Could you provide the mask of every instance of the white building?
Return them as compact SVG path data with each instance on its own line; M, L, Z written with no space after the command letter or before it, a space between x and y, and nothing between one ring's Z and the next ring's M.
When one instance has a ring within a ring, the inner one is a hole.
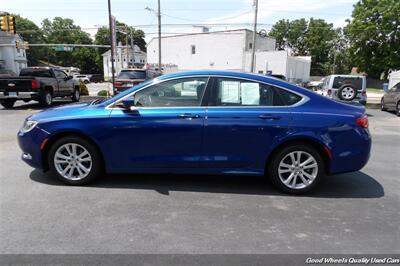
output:
M141 51L137 45L134 45L134 49L130 48L124 48L118 47L116 56L114 54L115 60L114 64L115 72L117 76L121 69L124 69L133 67L137 67L141 68L145 65L147 61L147 57L145 52ZM111 63L111 51L109 50L102 54L103 58L104 79L107 80L111 77L112 70Z
M208 69L225 70L250 71L251 53L253 45L252 40L253 32L246 29L219 31L210 32L207 28L203 28L202 32L162 37L162 61L164 72L170 72L168 65L176 66L177 71L199 70ZM311 59L290 56L284 51L275 51L276 42L274 38L268 37L263 37L256 35L256 59L255 72L264 74L268 73L285 75L289 80L309 81ZM154 38L147 44L147 60L149 64L157 64L158 60L158 38Z
M272 74L277 74L284 75L287 79L289 81L294 83L299 82L304 82L309 81L310 77L311 60L311 56L290 56L288 51L279 50L281 51L259 51L255 53L255 72L263 74L265 73L272 72ZM251 53L246 53L246 64L245 69L250 69L251 59Z
M18 75L21 69L27 67L27 63L26 52L24 46L24 40L17 34L13 34L2 31L0 31L0 72L11 72ZM16 48L16 43L19 42L19 48Z

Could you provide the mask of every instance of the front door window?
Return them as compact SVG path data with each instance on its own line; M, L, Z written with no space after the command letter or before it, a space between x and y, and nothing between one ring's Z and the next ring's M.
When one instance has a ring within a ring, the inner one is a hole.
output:
M171 80L159 83L143 89L135 93L133 99L135 106L142 107L193 107L200 106L202 101L208 78L209 77L196 77L192 78L187 78Z

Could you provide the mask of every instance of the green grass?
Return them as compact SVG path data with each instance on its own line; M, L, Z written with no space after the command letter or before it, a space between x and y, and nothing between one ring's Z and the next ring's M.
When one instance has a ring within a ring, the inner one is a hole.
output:
M375 88L367 88L367 94L368 92L371 93L383 93L384 92L383 89Z

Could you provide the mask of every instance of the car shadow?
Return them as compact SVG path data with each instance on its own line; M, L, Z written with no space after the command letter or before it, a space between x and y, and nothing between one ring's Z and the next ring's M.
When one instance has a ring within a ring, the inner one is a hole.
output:
M140 174L116 174L108 175L102 176L87 187L115 188L124 189L153 190L164 195L169 195L171 191L205 192L210 193L219 193L236 194L288 196L290 195L281 192L273 187L267 179L263 177L245 176L178 175L162 174L158 175ZM332 176L324 178L315 191L301 196L303 197L332 198L378 198L384 196L384 189L381 184L372 177L362 172L356 172ZM58 180L48 172L44 173L40 170L35 170L30 173L30 178L34 181L49 185L62 186L66 186Z

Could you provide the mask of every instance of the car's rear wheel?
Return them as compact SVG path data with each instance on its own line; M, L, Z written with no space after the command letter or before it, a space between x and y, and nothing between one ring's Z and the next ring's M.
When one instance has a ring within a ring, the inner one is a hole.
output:
M278 151L273 157L271 162L268 166L267 172L272 183L277 187L285 192L293 194L300 194L311 191L320 181L324 174L324 164L321 155L311 146L303 144L296 144L294 145L286 146Z
M382 96L381 101L381 111L386 111L385 102L384 104L384 99Z
M14 100L1 100L0 103L4 108L9 109L13 107L16 101Z
M52 105L53 99L51 92L48 90L43 90L45 91L41 92L39 99L39 102L41 106L47 107Z
M49 150L48 163L52 172L55 174L58 179L67 184L72 185L81 185L89 183L101 173L101 156L94 145L82 138L76 137L67 137L60 139L53 144Z

